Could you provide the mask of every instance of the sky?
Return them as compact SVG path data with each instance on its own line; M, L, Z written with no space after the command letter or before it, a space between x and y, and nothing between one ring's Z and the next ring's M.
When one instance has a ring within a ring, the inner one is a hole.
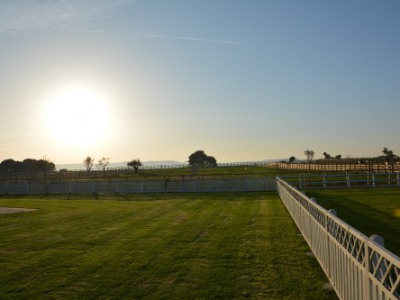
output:
M293 156L305 160L304 150L314 150L316 158L323 157L323 152L344 157L369 157L381 155L384 146L400 154L399 124L400 96L400 1L339 0L335 1L297 0L57 0L0 0L0 161L5 159L46 158L57 164L80 163L87 155L97 159L109 157L111 163L135 159L187 161L190 154L198 150L215 157L218 162L255 161Z

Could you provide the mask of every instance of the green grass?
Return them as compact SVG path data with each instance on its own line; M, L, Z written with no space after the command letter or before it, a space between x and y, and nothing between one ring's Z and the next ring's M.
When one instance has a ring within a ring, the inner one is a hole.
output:
M281 202L275 193L226 193L222 194L162 194L130 196L134 201L35 199L18 198L10 199L0 198L0 206L38 208L35 212L0 215L0 299L238 299L242 298L261 299L337 299L334 293L323 290L322 286L327 280L315 259L306 255L308 248Z
M240 174L238 175L245 174L270 174L274 171L263 166L236 166L234 167L206 167L198 169L197 175L201 176L208 175L233 175ZM149 176L161 176L188 175L192 175L192 169L189 167L185 168L175 169L155 169L157 170L148 169L140 170L139 175L141 174Z
M373 234L377 234L383 237L385 241L385 247L400 257L400 190L397 188L377 188L375 189L327 190L312 190L306 192L309 197L315 197L320 205L328 209L336 209L338 217L369 237Z
M231 176L269 176L274 177L278 174L288 174L297 173L297 171L287 170L283 170L276 168L272 168L261 166L247 165L249 166L242 165L244 166L220 167L207 167L199 168L197 173L193 175L191 167L158 169L141 169L136 173L132 170L115 171L111 170L105 172L96 170L90 172L82 171L72 171L67 173L57 172L48 175L48 178L53 179L63 179L68 180L72 179L85 181L86 180L93 180L94 177L98 180L111 179L118 179L143 180L144 178L161 179L168 177L192 177ZM24 176L20 179L26 179ZM39 174L40 177L43 174Z

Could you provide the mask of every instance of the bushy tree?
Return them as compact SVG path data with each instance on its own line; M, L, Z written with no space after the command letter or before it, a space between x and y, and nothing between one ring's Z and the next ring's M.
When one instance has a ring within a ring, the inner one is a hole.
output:
M21 162L20 161L16 161L13 159L5 159L7 160L3 160L0 164L0 172L16 172L21 171L23 170L23 166Z
M289 163L293 163L296 159L296 157L292 156L289 158Z
M331 159L332 158L331 155L326 152L323 153L325 159Z
M206 155L204 151L202 150L198 150L190 155L189 157L189 161L188 161L190 166L203 167L205 166L210 167L217 167L217 159L216 161L215 157Z
M386 147L384 147L382 151L383 152L385 161L389 163L393 163L395 159L396 158L397 158L396 154L395 156L392 150L390 150Z
M211 156L207 156L207 157L205 161L205 165L211 167L216 167L217 165L217 159L216 161L215 157Z
M139 169L142 165L141 161L139 160L141 159L133 159L133 160L127 163L127 164L128 167L132 167L133 168L135 173L137 173Z
M35 168L39 170L39 169L44 171L46 172L50 172L55 171L56 167L54 163L45 157L44 158L36 161L35 166L36 164Z
M40 160L32 159L24 159L22 162L13 160L14 159L9 159L3 160L0 164L0 172L8 172L31 171L45 171L50 172L55 171L56 168L54 163L45 158Z

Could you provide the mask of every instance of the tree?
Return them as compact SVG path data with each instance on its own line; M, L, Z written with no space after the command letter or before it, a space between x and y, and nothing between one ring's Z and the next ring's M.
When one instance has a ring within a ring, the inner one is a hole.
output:
M390 150L386 147L384 147L382 151L384 155L385 161L388 163L393 163L395 159L398 156L394 155L394 154L392 150Z
M47 173L45 172L51 172L55 170L55 164L48 159L47 160L46 155L43 159L36 161L35 162L35 169L39 169L43 170L44 179L46 180L47 178ZM47 188L48 188L46 183L45 181L45 186L47 192Z
M133 168L135 173L137 173L139 169L142 165L141 161L138 159L133 159L133 160L127 163L128 168L129 167L132 167Z
M326 152L323 153L325 159L331 159L332 158L331 155Z
M7 160L3 160L0 164L0 172L13 172L22 171L23 168L22 163L13 159L5 159Z
M311 163L312 159L313 161L314 155L315 154L313 150L310 150L308 149L304 151L304 153L306 157L307 162L310 163Z
M36 161L35 159L27 158L22 161L23 170L26 171L34 171L36 168Z
M34 165L35 169L39 169L43 170L43 186L46 194L48 193L49 189L49 183L47 180L47 172L45 171L50 171L50 172L55 170L55 164L50 161L45 155L44 158L40 160L36 161L36 160L33 161L35 166Z
M22 162L13 160L14 159L9 159L3 160L0 164L0 172L8 172L31 171L39 171L50 172L55 171L56 167L54 163L49 160L45 157L45 158L39 160L33 159L24 159Z
M99 160L97 165L100 169L101 167L104 173L105 171L105 170L109 163L110 158L108 157L103 157L103 158Z
M343 157L341 155L337 155L336 154L335 159L341 159Z
M207 156L206 160L205 161L205 165L209 167L217 167L217 162L215 158L216 157L211 156Z
M87 156L83 162L84 165L87 171L90 171L92 169L94 161L94 159L89 156Z
M289 158L289 163L293 163L296 159L296 157L292 156Z
M50 172L55 171L56 167L54 163L51 161L50 161L46 156L41 159L36 161L36 165L35 167L36 169L40 169L44 171L45 172Z
M190 155L189 157L189 161L188 161L190 166L201 167L207 166L210 167L217 167L217 160L212 156L207 156L203 150L198 150Z

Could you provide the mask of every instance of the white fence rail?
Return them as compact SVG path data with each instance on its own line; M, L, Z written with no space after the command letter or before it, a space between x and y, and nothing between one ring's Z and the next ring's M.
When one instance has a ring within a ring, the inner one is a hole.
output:
M286 169L284 170L310 171L355 171L378 172L400 172L400 164L398 163L389 164L385 163L351 163L341 162L333 163L325 162L321 163L315 162L309 163L270 163L265 165L272 168Z
M379 245L325 209L281 179L277 178L277 190L279 195L314 254L340 299L369 300L400 299L400 258Z
M37 181L30 181L26 180L20 181L4 181L0 182L0 194L82 194L101 193L105 194L118 193L122 194L133 193L185 192L228 192L251 191L257 191L276 190L275 180L272 177L258 176L257 177L211 178L200 178L180 180L179 179L161 180L147 180L125 181L118 180L100 181L60 181L52 182L47 180Z
M295 187L302 189L314 189L341 188L348 188L367 187L371 188L378 187L400 187L400 173L374 173L362 172L360 173L324 173L302 174L286 174L281 176L281 178Z

